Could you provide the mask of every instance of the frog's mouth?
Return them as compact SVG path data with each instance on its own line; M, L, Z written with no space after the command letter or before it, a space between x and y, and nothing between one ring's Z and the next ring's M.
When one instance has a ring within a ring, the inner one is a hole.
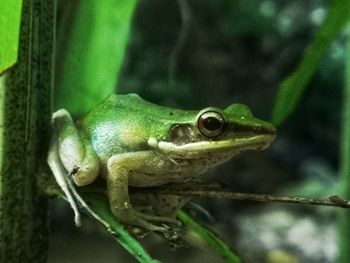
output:
M149 146L167 154L172 157L187 158L195 158L195 156L201 155L207 153L231 152L237 153L248 150L263 150L267 148L275 138L275 135L269 134L264 134L262 135L253 135L249 137L235 138L224 140L217 141L209 140L178 145L171 142L159 141L155 138L151 138L147 141Z

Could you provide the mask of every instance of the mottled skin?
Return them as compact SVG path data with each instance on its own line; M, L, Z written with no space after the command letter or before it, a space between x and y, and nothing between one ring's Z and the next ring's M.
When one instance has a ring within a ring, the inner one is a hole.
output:
M227 160L243 151L266 149L275 137L275 129L271 124L254 118L247 106L240 104L234 104L223 110L211 107L198 111L187 111L163 107L145 101L136 94L128 95L111 95L87 114L84 118L74 123L68 112L64 110L60 110L53 115L57 143L51 151L58 151L60 161L67 172L75 171L73 179L76 185L81 186L91 183L99 175L107 180L107 191L111 210L118 220L129 224L140 226L146 229L158 231L165 230L156 222L175 223L175 211L182 206L186 200L176 196L154 195L143 196L144 204L152 206L150 211L142 212L136 208L132 207L127 186L148 187L172 183L180 183L200 180L198 176L210 168ZM58 173L55 169L56 162L48 161L56 177ZM141 201L135 201L137 205L141 205Z

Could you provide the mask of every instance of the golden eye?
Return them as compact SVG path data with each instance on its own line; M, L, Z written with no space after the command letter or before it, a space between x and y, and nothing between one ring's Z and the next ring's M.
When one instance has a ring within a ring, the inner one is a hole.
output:
M225 125L225 121L222 115L217 112L213 111L207 111L202 114L198 119L198 128L199 130L204 136L209 137L216 137L220 135L224 130Z

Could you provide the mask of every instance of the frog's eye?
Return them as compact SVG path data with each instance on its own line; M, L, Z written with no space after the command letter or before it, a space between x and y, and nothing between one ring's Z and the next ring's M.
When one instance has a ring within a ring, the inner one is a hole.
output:
M210 137L215 137L220 135L224 130L225 125L225 121L222 115L217 112L213 111L207 111L209 112L205 112L201 115L200 116L198 120L198 128L201 133L205 136Z

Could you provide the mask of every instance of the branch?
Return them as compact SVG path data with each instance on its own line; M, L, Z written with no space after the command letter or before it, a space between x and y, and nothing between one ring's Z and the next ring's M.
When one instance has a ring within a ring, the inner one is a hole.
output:
M192 183L190 184L170 184L157 187L147 187L141 188L135 187L131 187L130 194L139 193L166 194L194 197L237 200L250 201L265 202L292 203L302 205L311 205L328 206L344 208L350 208L350 200L343 199L337 195L333 195L325 198L301 197L291 196L277 196L265 194L259 194L243 193L227 191L223 191L224 186L217 183ZM104 182L100 183L94 184L80 188L78 192L85 193L92 193L104 195L107 195ZM45 183L43 188L45 193L50 196L62 195L57 185L53 182L49 183Z
M187 196L192 197L201 197L221 199L243 200L248 201L268 202L291 203L303 205L312 205L329 206L345 208L350 208L350 200L345 200L336 195L331 196L327 198L298 197L282 196L278 196L263 194L240 193L236 192L222 191L219 185L192 184L190 185L173 185L165 187L147 188L135 188L136 193L143 192L157 194L170 194Z

